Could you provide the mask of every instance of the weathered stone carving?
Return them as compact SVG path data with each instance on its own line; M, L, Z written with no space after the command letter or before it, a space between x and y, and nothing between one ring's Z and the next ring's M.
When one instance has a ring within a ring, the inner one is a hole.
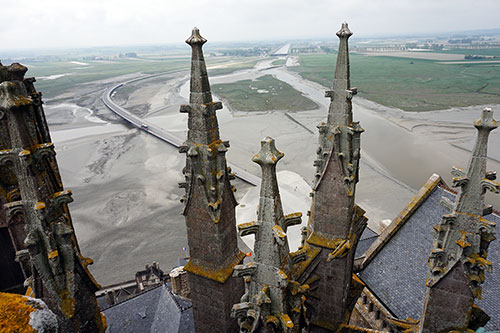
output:
M234 267L242 261L245 255L238 249L234 208L237 204L233 194L235 190L230 181L234 176L227 166L225 156L229 142L220 140L216 112L223 105L219 102L213 103L203 54L202 46L206 41L199 33L198 28L193 28L192 36L185 41L192 47L190 104L181 106L180 112L188 113L188 138L178 151L186 154L186 166L183 171L186 181L178 185L186 189L184 213L186 220L190 259L184 270L188 272L196 328L201 331L218 331L229 332L237 330L236 320L230 317L231 308L243 293L243 284L241 279L231 277Z
M246 264L236 266L234 275L243 277L245 282L245 293L241 298L241 302L233 306L233 316L237 317L241 332L300 332L300 321L302 313L302 294L309 287L292 280L292 267L293 261L290 255L286 232L288 227L301 223L301 213L296 213L284 216L282 207L276 175L276 164L285 155L276 149L274 139L267 137L261 141L261 150L251 160L260 165L262 170L262 179L257 221L239 224L238 229L241 236L255 234L254 253L254 261Z
M325 95L331 99L327 122L319 125L319 145L317 151L317 159L314 163L317 169L312 195L313 199L305 244L303 251L309 254L310 266L299 265L296 272L298 281L312 285L306 301L308 310L307 317L311 322L311 326L335 331L344 323L348 323L350 310L354 304L358 290L356 280L352 280L352 269L355 250L360 236L366 225L367 220L362 209L354 204L355 188L358 178L360 151L360 135L363 131L359 124L353 121L351 100L358 90L350 86L348 39L352 34L345 22L337 33L340 41L333 87L332 91L327 91Z
M55 158L55 152L52 144L43 112L40 94L36 92L33 85L34 79L24 79L26 67L13 63L10 67L0 66L0 109L2 113L2 126L0 130L2 148L0 160L2 164L2 175L12 180L2 185L10 190L11 195L6 197L8 202L4 207L10 225L19 227L10 228L19 260L23 263L23 267L33 296L42 299L57 316L59 330L67 332L78 331L95 332L104 331L105 328L94 293L100 288L86 267L93 261L81 255L75 236L67 204L72 201L70 191L64 191ZM18 242L23 238L23 243Z
M496 177L495 173L486 171L487 153L487 144L490 131L499 126L493 118L491 109L487 108L483 110L481 118L473 123L478 132L475 146L466 171L459 168L453 168L453 186L459 187L459 193L450 213L443 216L439 224L434 227L435 235L434 246L429 257L429 265L428 278L426 284L428 288L420 328L421 332L434 332L447 331L453 329L467 329L473 310L474 298L481 298L481 285L484 281L484 270L492 270L492 263L486 259L489 243L496 238L495 225L482 217L485 212L484 207L484 195L487 190L499 193L500 184L494 181ZM454 304L454 307L444 307L445 303Z

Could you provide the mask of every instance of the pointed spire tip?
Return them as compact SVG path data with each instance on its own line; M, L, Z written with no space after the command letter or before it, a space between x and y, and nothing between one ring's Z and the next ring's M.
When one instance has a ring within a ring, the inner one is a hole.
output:
M479 129L480 128L487 128L491 130L496 128L498 127L498 123L493 118L493 112L491 108L487 107L483 109L481 116L481 118L474 122L474 126Z
M353 33L349 30L347 22L343 22L341 28L336 34L339 38L349 38Z
M200 35L199 30L196 26L192 30L192 34L186 41L186 43L192 46L197 45L197 44L202 45L208 41Z

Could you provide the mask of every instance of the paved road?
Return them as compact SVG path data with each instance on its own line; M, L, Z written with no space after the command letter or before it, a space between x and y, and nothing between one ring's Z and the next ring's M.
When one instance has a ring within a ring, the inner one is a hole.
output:
M114 103L111 97L114 91L128 83L156 76L162 75L164 74L157 74L150 76L131 80L114 86L106 90L103 95L102 98L103 103L113 112L134 126L158 138L159 139L172 145L178 147L183 144L184 139L164 130L161 128L134 115L124 108ZM260 185L260 178L233 164L228 162L228 164L236 175L236 177L252 185L256 186Z

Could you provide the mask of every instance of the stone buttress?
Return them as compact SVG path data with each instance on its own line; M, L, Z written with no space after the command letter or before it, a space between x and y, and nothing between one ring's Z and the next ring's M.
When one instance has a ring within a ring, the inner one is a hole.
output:
M261 150L251 159L260 165L262 170L262 179L259 204L257 212L257 221L239 224L238 229L241 236L255 234L254 260L243 265L236 266L234 275L244 277L246 289L240 303L233 305L233 316L237 317L241 332L301 332L300 326L302 311L303 292L307 290L307 286L302 286L291 279L293 259L290 255L286 233L289 226L301 223L301 213L295 213L284 216L279 191L276 175L276 164L284 155L275 148L274 139L267 137L261 143Z
M459 193L454 204L446 199L442 200L443 205L449 207L451 212L443 216L439 224L434 227L435 237L432 251L429 257L429 268L427 282L427 292L420 327L420 332L438 332L454 330L462 331L468 328L476 329L473 317L481 317L481 311L474 303L474 298L481 298L481 285L484 281L484 270L492 270L492 263L487 260L488 247L490 242L496 238L495 224L481 217L491 211L490 207L484 208L484 196L487 189L500 194L500 183L495 182L496 173L486 171L488 137L490 132L498 126L494 119L492 110L487 108L483 110L481 118L473 123L477 130L477 137L467 170L456 168L452 169L454 187L459 187Z
M184 269L189 273L189 278L196 330L200 332L236 332L238 328L236 320L230 317L233 304L237 303L244 290L242 279L232 277L234 267L242 262L245 254L238 250L235 215L236 201L233 194L234 188L229 181L235 177L227 166L225 156L229 143L220 139L216 111L222 108L220 101L213 103L202 48L206 40L200 36L198 29L194 28L191 36L186 41L192 48L190 95L189 105L181 105L180 112L188 113L188 138L178 151L186 154L186 166L184 170L185 181L179 185L186 189L184 213L186 221L190 260Z
M350 86L348 39L352 34L345 22L337 33L340 41L336 67L332 90L324 94L331 99L327 122L319 125L319 145L317 151L317 158L314 164L317 168L311 196L313 197L308 226L305 232L306 241L301 251L306 253L308 258L305 263L299 264L294 273L295 277L301 283L311 285L306 301L307 313L311 331L335 331L349 320L350 312L358 296L361 282L352 275L352 270L355 250L361 234L366 226L366 218L362 209L355 204L355 189L358 178L360 151L360 135L363 131L358 122L353 122L351 98L356 94L356 89Z
M2 173L2 190L7 192L7 202L4 206L6 219L12 234L17 257L24 269L32 297L41 298L57 316L60 330L66 332L82 331L89 332L104 331L105 326L94 294L100 287L86 267L93 262L81 255L75 235L71 218L67 204L72 201L71 192L63 187L43 110L40 93L37 93L33 85L34 79L24 77L27 68L15 63L8 67L0 66L0 103L1 141L0 162Z

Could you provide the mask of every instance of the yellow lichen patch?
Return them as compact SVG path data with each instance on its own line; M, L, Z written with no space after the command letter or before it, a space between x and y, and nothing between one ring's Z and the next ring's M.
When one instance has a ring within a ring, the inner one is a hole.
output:
M496 223L488 220L482 217L481 216L480 221L481 223L486 226L496 226Z
M211 149L215 151L217 151L217 146L220 146L218 145L223 144L223 141L220 139L214 141L209 144L208 145L209 149Z
M320 252L321 250L318 248L313 247L308 245L309 244L305 244L305 246L299 251L305 251L306 253L306 259L297 263L293 265L292 272L292 279L294 280L298 280L298 279ZM305 282L309 285L310 283Z
M360 285L364 287L365 285L365 284L356 274L352 274L352 277L353 283Z
M25 294L25 296L32 297L34 297L34 293L32 288L33 287L29 286L26 291Z
M0 293L0 332L36 332L29 324L31 313L38 310L32 306L34 305L28 304L29 299L26 297L21 295L5 293Z
M87 275L93 283L95 285L96 289L97 290L101 289L101 285L97 282L92 274L88 268L88 264L89 265L93 264L93 260L91 258L83 257L80 253L79 257L82 267L87 274Z
M387 317L386 320L400 328L405 330L405 332L408 330L412 332L418 324L419 322L409 317L405 320L395 319L397 318L391 317L392 318Z
M106 331L106 330L108 326L107 322L106 317L102 312L100 312L100 316L102 324L102 330L103 332Z
M380 332L380 331L373 329L366 328L354 326L353 325L341 324L339 329L338 332L374 332L372 333Z
M70 295L68 290L64 290L58 294L61 299L61 310L66 317L71 319L74 315L76 300Z
M466 262L470 262L473 266L478 266L482 269L486 269L490 270L492 267L492 262L480 256L476 253L474 253L467 257Z
M455 242L459 245L459 246L463 248L470 247L471 245L467 240L467 235L468 233L464 231L460 230L461 236L461 238Z
M57 250L52 250L54 251L50 251L47 256L49 258L47 259L52 259L57 257L59 254Z
M291 294L294 296L298 294L299 293L303 293L307 292L310 288L311 287L307 284L304 284L302 285L296 281L291 280L290 283L292 286L291 290Z
M307 240L307 243L325 248L331 249L333 250L337 248L340 243L345 242L345 238L331 238L321 235L320 234L316 232L312 232L309 236Z
M234 270L234 267L240 263L246 255L242 252L238 250L238 253L234 256L232 261L223 268L215 269L208 268L201 265L195 263L191 260L185 265L184 270L191 273L222 283L223 283L230 277Z
M294 326L294 325L289 316L287 316L289 315L285 313L280 315L280 318L283 325L288 328L293 328Z
M79 257L82 264L82 265L86 267L93 264L94 263L93 259L86 257L81 256Z
M250 221L252 222L247 222L238 224L237 227L239 229L244 229L255 226L258 223L255 221Z
M281 279L286 280L288 278L286 274L283 270L279 270L278 273L278 275Z
M46 143L38 144L31 146L32 151L33 150L35 150L43 148L49 148L53 146L54 145L50 142Z
M39 201L39 202L36 203L34 208L37 210L41 210L45 208L46 206L44 202Z
M480 287L478 287L474 289L473 292L474 297L480 300L482 299L482 288Z
M276 225L275 224L272 228L276 235L281 238L285 238L286 236L286 235L281 227L282 226Z
M351 248L351 243L349 239L346 239L339 243L336 248L332 252L328 254L328 261L345 256L347 253Z
M279 319L274 316L270 315L268 315L266 319L266 324L272 323L276 328L279 327Z
M67 190L61 191L53 193L50 197L50 198L54 198L64 195L71 195L72 193L73 192L69 189Z

